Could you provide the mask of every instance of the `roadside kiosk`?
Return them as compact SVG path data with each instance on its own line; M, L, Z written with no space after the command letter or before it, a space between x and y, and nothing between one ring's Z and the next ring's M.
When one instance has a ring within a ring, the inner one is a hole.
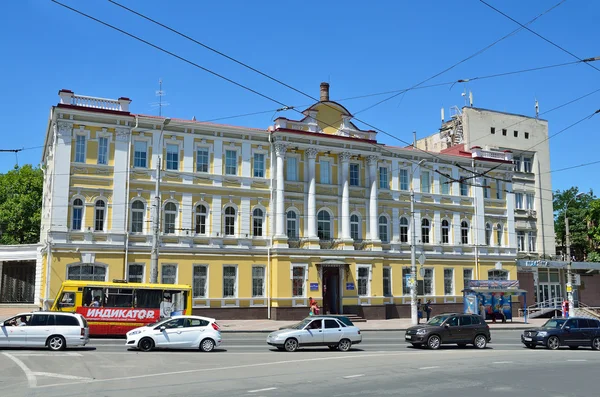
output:
M480 314L485 320L500 321L505 322L513 319L512 308L512 296L524 296L524 302L525 308L527 307L526 294L527 290L519 289L519 281L507 280L470 280L467 288L463 289L463 309L465 314ZM524 320L527 324L527 311L525 309Z

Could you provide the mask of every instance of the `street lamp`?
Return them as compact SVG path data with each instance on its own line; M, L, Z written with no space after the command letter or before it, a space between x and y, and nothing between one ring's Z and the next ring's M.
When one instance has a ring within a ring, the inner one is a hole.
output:
M158 262L159 248L160 216L160 210L161 206L160 197L160 187L162 155L162 142L164 127L170 123L171 119L169 118L165 118L161 126L160 134L158 143L160 152L157 158L156 169L155 198L154 196L155 205L154 203L155 209L153 213L153 220L152 224L153 228L153 237L151 255L151 283L158 284Z
M416 325L418 322L417 293L416 261L416 229L414 211L414 188L411 180L410 199L411 225L411 284L410 288L411 302L411 317L412 325ZM411 169L411 179L413 179L413 175L416 169L422 165L427 160L422 159Z
M574 200L584 195L584 192L580 192L573 197L569 200L567 202L565 206L565 221L566 243L566 254L568 255L567 266L567 297L569 304L569 311L572 311L574 308L574 303L572 287L572 275L571 268L572 264L571 255L570 235L569 226L569 221L567 213L569 204Z

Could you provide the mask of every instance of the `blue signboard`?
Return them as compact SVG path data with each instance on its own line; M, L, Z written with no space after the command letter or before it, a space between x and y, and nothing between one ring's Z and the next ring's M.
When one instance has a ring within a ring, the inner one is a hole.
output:
M319 286L318 283L310 283L310 291L317 291L319 290Z
M355 290L355 284L353 282L350 282L346 283L346 290Z

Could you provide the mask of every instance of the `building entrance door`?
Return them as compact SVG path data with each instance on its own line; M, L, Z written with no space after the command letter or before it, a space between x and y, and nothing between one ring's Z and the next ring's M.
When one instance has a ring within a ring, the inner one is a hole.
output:
M31 261L12 261L12 262L3 262L0 283L0 303L34 303L35 279L35 262Z
M538 302L545 302L554 299L558 298L562 298L562 286L560 282L560 274L558 269L538 269L538 279L537 294Z
M341 305L340 282L340 268L336 266L334 267L322 267L322 283L323 301L322 314L341 314Z

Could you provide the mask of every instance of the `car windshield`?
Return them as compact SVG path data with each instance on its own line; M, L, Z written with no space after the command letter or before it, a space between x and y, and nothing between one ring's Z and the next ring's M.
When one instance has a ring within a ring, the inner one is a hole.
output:
M440 315L432 318L427 324L430 325L440 325L450 316L444 315Z
M553 329L561 328L566 321L565 319L550 319L552 320L548 320L542 327L542 328L546 328Z
M291 329L297 329L295 330L303 329L308 323L312 321L311 319L305 319L300 322L289 327Z

